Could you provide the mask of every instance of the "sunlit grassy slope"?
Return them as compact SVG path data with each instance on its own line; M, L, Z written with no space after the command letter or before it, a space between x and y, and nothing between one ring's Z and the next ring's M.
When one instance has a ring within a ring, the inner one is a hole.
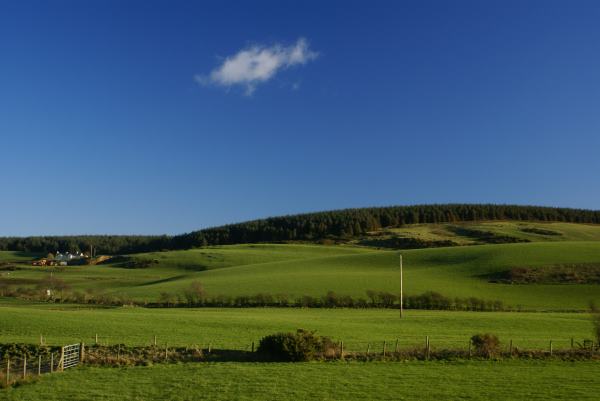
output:
M15 262L23 262L31 260L33 258L41 256L34 253L23 252L11 251L0 251L0 262L8 263Z
M479 241L466 233L463 229L489 232L496 235L512 237L517 239L535 242L546 241L600 241L600 225L566 223L556 222L493 221L486 221L484 222L468 222L437 224L425 224L409 225L399 228L395 228L373 233L379 235L394 234L409 238L413 238L428 241L440 241L449 240L461 245L477 244Z
M138 345L149 345L156 334L159 343L183 346L210 343L216 348L237 349L249 349L252 341L257 341L265 335L282 331L294 331L299 328L315 330L320 334L344 341L346 350L365 350L369 342L376 350L386 341L390 344L399 338L401 347L422 346L426 336L430 337L432 347L466 348L470 337L475 333L490 332L497 334L505 347L511 339L517 347L546 349L551 339L556 349L570 347L571 337L579 342L592 336L592 321L587 313L491 312L408 311L401 320L397 310L381 309L255 308L185 308L155 309L122 307L114 308L90 308L74 305L30 304L19 302L8 304L0 303L0 343L16 342L37 343L41 334L48 344L64 344L82 341L93 344L98 333L100 343Z
M266 364L230 363L159 365L126 369L110 368L91 368L73 369L60 374L43 376L38 383L0 392L0 400L58 401L83 400L213 400L417 400L494 400L503 401L528 400L597 400L600 389L597 378L597 364L592 362L507 361L500 363L481 361L466 362L350 363L280 363Z
M259 293L302 295L322 295L329 290L363 298L367 289L398 292L398 252L345 246L279 245L270 244L226 246L192 250L142 254L137 257L159 260L147 268L131 269L106 265L70 267L54 272L77 290L93 289L115 294L124 294L139 300L156 300L162 292L180 293L195 280L201 281L209 295L227 294L234 295ZM448 296L461 297L475 296L487 299L499 299L510 305L539 309L583 309L591 300L600 298L600 285L511 285L490 283L486 275L518 266L541 266L558 263L600 263L600 241L563 241L457 247L411 250L403 251L405 265L405 294L417 294L427 291L436 291ZM22 270L2 274L5 280L21 278L38 279L46 276L48 270L24 265Z

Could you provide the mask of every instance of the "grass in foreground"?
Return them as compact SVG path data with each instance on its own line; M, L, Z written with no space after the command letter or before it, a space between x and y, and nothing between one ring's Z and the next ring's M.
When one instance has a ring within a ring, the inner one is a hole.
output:
M401 347L422 346L426 335L430 336L432 347L467 347L469 338L475 333L490 332L498 335L505 345L512 339L516 347L547 349L550 339L556 349L569 347L571 336L577 341L592 337L592 324L588 313L551 313L408 311L405 318L399 319L397 310L359 309L284 309L270 308L236 309L209 308L195 309L160 309L126 308L89 309L76 305L33 305L12 303L0 306L0 343L17 342L38 343L42 333L48 344L59 345L82 341L91 344L97 332L101 343L137 345L149 345L156 334L160 345L205 345L210 342L215 348L247 349L265 335L281 331L294 331L299 328L316 330L318 334L344 341L346 350L364 351L370 342L374 351L379 349L384 340L390 344L399 338Z
M92 399L103 400L335 400L490 400L597 400L600 384L597 379L598 364L591 362L555 362L507 361L499 363L479 361L464 362L352 363L302 363L298 364L208 363L151 366L121 369L113 368L78 368L62 373L42 377L38 383L0 391L0 400L61 401Z

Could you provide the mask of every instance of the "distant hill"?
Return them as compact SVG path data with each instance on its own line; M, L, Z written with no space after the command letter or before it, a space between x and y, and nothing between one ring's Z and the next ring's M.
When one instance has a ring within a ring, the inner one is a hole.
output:
M347 209L267 218L195 231L174 236L72 236L16 237L0 238L0 250L47 253L57 251L86 251L92 244L98 253L115 254L125 254L166 250L188 249L210 245L303 241L313 242L357 240L374 232L417 224L431 224L488 221L516 221L577 223L600 224L600 211L579 209L532 206L481 204L435 204L431 205L397 206ZM457 237L472 237L476 243L520 242L529 240L520 236L505 236L476 229L466 232L464 227L458 227ZM378 247L401 248L429 247L431 243L420 244L417 240L393 240L372 245ZM544 235L543 229L532 227L531 235ZM439 242L437 246L450 246L450 242Z

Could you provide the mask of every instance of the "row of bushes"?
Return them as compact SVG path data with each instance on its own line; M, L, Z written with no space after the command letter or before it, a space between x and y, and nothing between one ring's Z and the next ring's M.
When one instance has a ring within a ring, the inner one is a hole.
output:
M339 346L327 337L321 337L310 331L300 329L293 333L279 333L267 336L261 339L257 352L265 358L276 361L286 361L290 362L307 361L318 359L347 356L352 358L369 357L370 353L344 353L341 344ZM467 355L490 358L496 357L501 354L500 342L497 336L489 333L474 335L470 340L473 350L467 351ZM401 353L395 350L386 356L396 357L410 355L414 357L422 356L428 359L431 357L431 349L427 346L425 350L417 349L405 350ZM451 350L435 353L434 357L457 355L462 355L464 351ZM382 354L383 358L387 355Z
M580 263L578 264L560 264L548 266L534 267L516 267L509 270L499 272L490 276L490 282L513 284L600 284L600 264L596 263Z
M113 295L89 291L85 292L73 291L65 284L57 283L57 279L53 279L54 283L49 296L47 287L41 286L37 288L19 287L15 289L8 287L0 287L0 296L16 297L31 300L64 303L73 303L118 306L126 305L152 307L296 307L319 308L399 308L399 296L390 292L370 290L366 291L366 298L339 294L333 291L329 291L321 297L306 295L296 297L285 294L275 294L261 293L250 295L232 296L228 295L206 296L200 283L196 282L191 284L183 293L161 293L157 302L134 301L125 295ZM504 305L502 301L496 300L486 300L475 297L447 297L436 292L427 292L419 295L408 295L403 298L403 308L408 309L474 311L505 311L513 309Z
M502 346L498 337L491 333L481 333L473 335L470 339L468 348L432 349L428 340L424 347L398 348L397 343L395 348L386 350L385 346L380 351L352 352L344 351L343 343L334 341L328 337L318 335L313 331L299 329L295 332L282 332L264 336L259 343L254 353L254 342L251 350L234 350L206 348L197 345L184 347L152 346L128 346L124 344L104 345L97 344L84 348L81 358L86 364L98 366L117 366L150 365L156 363L192 362L209 361L275 361L296 362L316 360L324 360L341 358L359 360L463 359L470 358L542 358L553 357L563 359L600 359L600 344L591 340L586 340L581 344L568 350L528 350L510 346ZM57 351L58 347L52 347L24 344L0 344L0 354L2 358L46 356L51 352Z
M399 296L390 292L367 290L365 298L361 297L357 298L347 295L342 295L330 290L324 296L318 297L306 295L298 297L292 297L285 294L272 295L267 293L260 293L252 295L231 296L223 295L193 299L168 293L162 293L158 302L147 305L154 307L201 307L205 306L214 307L298 307L321 308L400 308ZM407 309L448 310L487 311L499 311L508 310L500 300L486 300L474 297L462 298L458 297L454 298L444 296L436 292L427 292L419 295L411 295L403 297L403 307Z
M401 350L397 348L390 352L386 352L384 347L381 353L361 352L344 352L342 344L333 342L330 338L318 336L313 332L300 329L293 333L279 333L267 336L261 339L257 351L260 357L265 360L292 362L339 358L359 360L387 360L436 359L441 360L475 358L497 359L506 357L517 358L540 359L550 357L569 360L584 359L600 359L600 345L589 340L583 342L588 345L566 350L547 351L541 350L526 350L511 346L503 351L499 338L495 335L490 333L482 333L473 335L470 340L470 345L468 349L442 349L432 350L428 344L424 347L415 347Z
M55 352L59 351L59 347L52 347L44 345L40 345L19 343L10 343L6 344L0 344L0 360L4 360L8 357L24 357L30 358L40 356L44 357L49 356L51 352Z

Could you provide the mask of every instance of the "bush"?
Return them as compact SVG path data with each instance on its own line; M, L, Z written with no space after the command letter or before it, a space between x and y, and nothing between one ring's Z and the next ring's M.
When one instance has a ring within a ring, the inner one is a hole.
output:
M58 347L52 347L29 344L17 343L9 343L5 344L0 344L0 360L4 360L8 357L17 357L21 358L25 356L29 358L40 355L43 356L48 356L52 352L58 351Z
M477 334L471 337L471 342L475 348L477 354L481 356L492 357L500 352L500 342L497 336L489 333L483 334Z
M320 354L324 352L333 343L327 338L318 336L313 332L300 329L295 333L279 333L266 336L261 339L256 352L269 359L279 361L288 361L292 362L313 360Z

